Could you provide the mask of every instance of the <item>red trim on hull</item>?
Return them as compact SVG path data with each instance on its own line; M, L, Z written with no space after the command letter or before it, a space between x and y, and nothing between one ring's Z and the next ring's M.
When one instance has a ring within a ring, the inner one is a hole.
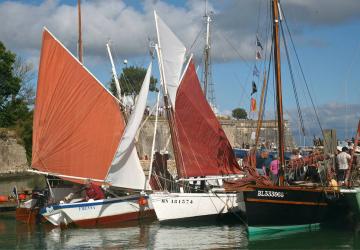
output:
M135 223L135 224L143 220L154 220L156 219L156 215L154 210L152 209L148 209L144 211L143 211L128 213L119 215L109 216L91 219L74 221L72 224L73 224L80 227L91 227L112 226L116 225L121 226L127 226L128 224ZM121 225L117 225L120 224L121 222Z
M41 217L40 221L37 221L37 217L39 213L39 208L30 209L28 208L16 208L16 220L27 224L34 224L38 223L43 222L45 221L43 217Z
M327 206L328 204L324 202L310 202L300 201L302 202L296 201L292 201L274 200L268 200L260 199L248 198L244 201L252 202L269 203L283 204L300 205L304 205L321 206Z

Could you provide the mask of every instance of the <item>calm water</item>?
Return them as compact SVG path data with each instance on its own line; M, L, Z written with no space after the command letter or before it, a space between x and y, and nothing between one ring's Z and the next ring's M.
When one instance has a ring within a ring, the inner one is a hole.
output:
M313 232L301 232L285 235L276 235L263 237L260 239L248 239L245 227L241 225L233 226L209 226L187 227L163 226L156 222L144 225L124 228L68 229L63 230L46 225L41 225L30 227L20 223L15 222L14 214L3 214L0 214L0 249L360 249L360 234L356 234L351 230L347 230L336 228L321 229Z

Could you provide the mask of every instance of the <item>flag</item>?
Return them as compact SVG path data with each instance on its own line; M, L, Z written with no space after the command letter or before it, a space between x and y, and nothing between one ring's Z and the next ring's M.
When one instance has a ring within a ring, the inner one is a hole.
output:
M16 186L15 185L12 192L15 197L17 197L18 194Z
M261 48L262 51L263 49L263 47L257 35L256 37L256 45Z
M251 111L254 112L256 111L256 99L255 98L251 98Z
M253 80L252 82L252 90L251 95L252 95L257 92L257 87L255 82Z
M259 77L259 73L260 73L257 67L255 66L257 65L254 65L253 74L253 76L255 76Z
M257 51L256 54L256 60L260 60L262 57L260 51Z

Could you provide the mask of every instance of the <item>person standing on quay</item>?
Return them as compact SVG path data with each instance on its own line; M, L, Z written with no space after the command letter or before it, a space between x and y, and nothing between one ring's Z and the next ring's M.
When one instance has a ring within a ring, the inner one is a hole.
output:
M342 150L342 152L337 155L337 159L339 167L338 174L338 182L342 182L341 183L345 181L347 171L349 167L348 160L352 159L351 158L351 156L346 152L348 152L348 148L347 147L343 147Z

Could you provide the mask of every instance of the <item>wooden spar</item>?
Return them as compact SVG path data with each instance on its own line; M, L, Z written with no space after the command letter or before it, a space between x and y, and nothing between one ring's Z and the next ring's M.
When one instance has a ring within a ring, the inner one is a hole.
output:
M256 134L255 147L257 148L259 140L260 133L260 129L262 125L263 113L263 109L265 93L266 88L267 84L266 73L266 69L264 72L264 78L262 90L261 95L260 105L259 109L258 118Z
M278 0L272 0L273 18L273 28L274 50L275 73L276 81L276 94L278 126L278 149L280 161L280 173L279 184L284 186L284 168L285 164L284 153L284 134L283 115L282 94L281 71L280 53L279 32L279 17Z
M79 60L82 64L83 62L83 53L82 38L81 21L81 0L78 0L78 54Z
M174 124L175 123L174 118L174 112L172 107L169 101L168 90L167 92L166 82L163 65L161 49L160 44L155 46L156 52L157 52L159 69L160 73L160 81L163 88L163 97L165 108L167 118L170 130L170 133L173 149L175 161L178 175L180 176L181 174L181 169L184 169L180 166L182 165L182 161L180 161L178 144L177 141L177 137L175 133ZM155 17L156 25L156 29L157 27L157 17ZM157 31L158 33L158 28ZM159 38L159 33L158 36Z
M352 169L352 164L353 166L355 156L354 156L357 146L359 142L360 134L360 119L358 125L358 126L354 143L353 149L351 153L351 159L349 163L349 168L346 175L345 181L347 181L347 186L350 187L352 186L352 184L350 180Z

